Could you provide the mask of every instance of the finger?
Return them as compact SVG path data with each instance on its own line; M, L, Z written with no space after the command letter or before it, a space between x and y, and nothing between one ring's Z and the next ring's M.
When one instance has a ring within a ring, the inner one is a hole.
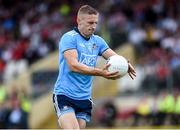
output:
M134 68L130 68L130 72L132 72L136 73L135 69Z
M134 76L136 77L136 73L130 72L128 73L130 73Z
M110 72L109 71L108 76L118 75L117 74L119 75L119 72L117 71L115 72Z
M135 76L136 76L136 72L128 72L130 73Z
M135 73L137 72L133 69L132 69L129 71Z
M117 79L121 78L121 75L119 75L118 77L117 75Z
M129 67L130 67L129 70L135 72L134 66L133 68L131 64Z
M107 70L111 64L106 64L104 69Z
M105 77L108 79L115 80L115 78L113 77Z
M134 81L134 77L130 74L132 73L128 73L132 80L133 79Z
M134 79L136 76L135 74L131 73L131 77L132 75Z
M114 75L110 76L111 78L116 79L118 79L122 76L119 74Z
M129 70L128 73L133 73L131 74L136 75L136 72L132 70Z
M129 71L130 72L136 73L136 71L130 68Z
M129 71L131 71L135 72L135 70L133 66L129 63L128 62L129 66Z
M118 75L112 75L107 77L111 78L115 78L120 76Z

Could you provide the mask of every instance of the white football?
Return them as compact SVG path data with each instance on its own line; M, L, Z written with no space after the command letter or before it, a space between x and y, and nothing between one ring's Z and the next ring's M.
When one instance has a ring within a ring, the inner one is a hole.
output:
M126 59L122 56L116 55L109 57L107 61L107 64L111 64L110 65L108 68L109 73L110 72L114 72L119 71L120 75L123 76L127 74L128 70L128 63Z

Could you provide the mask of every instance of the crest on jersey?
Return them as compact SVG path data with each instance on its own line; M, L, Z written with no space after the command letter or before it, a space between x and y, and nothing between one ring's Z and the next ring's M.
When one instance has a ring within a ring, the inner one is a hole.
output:
M96 50L94 49L97 49L98 46L94 43L93 42L92 49Z

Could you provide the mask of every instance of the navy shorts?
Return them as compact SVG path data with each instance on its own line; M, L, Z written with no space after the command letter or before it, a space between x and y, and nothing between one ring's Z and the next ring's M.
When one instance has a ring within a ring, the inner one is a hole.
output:
M58 117L59 117L64 114L70 112L74 112L76 116L77 120L79 117L79 119L83 119L87 122L89 122L91 117L92 103L92 101L90 100L75 100L68 97L64 95L57 95L53 94L53 99L54 107Z

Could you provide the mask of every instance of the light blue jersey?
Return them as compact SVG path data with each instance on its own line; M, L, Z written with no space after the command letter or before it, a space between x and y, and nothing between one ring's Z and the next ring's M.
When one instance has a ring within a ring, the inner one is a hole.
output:
M90 99L91 97L92 86L93 76L78 73L71 71L64 57L63 53L68 50L72 49L76 49L78 53L78 61L88 66L95 67L96 65L97 60L98 56L101 56L103 52L109 48L106 42L100 37L94 34L88 39L82 36L79 32L77 28L75 28L75 29L64 34L61 39L59 43L59 74L56 83L55 82L54 94L59 95L64 95L76 100L81 100Z

